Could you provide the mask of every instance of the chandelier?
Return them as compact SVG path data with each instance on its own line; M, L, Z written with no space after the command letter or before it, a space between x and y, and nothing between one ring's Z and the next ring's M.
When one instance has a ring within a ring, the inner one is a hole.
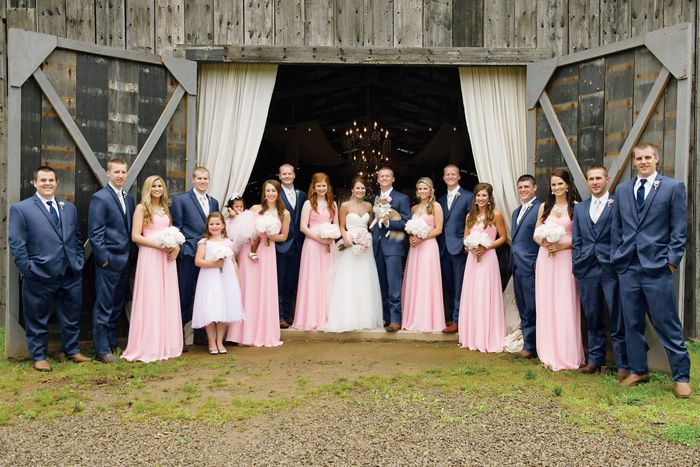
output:
M366 187L369 189L376 180L376 172L382 167L389 163L389 153L391 149L391 141L389 138L389 131L382 128L378 128L378 123L375 121L372 129L368 128L369 118L362 127L358 126L356 121L353 122L353 126L345 132L343 140L343 147L344 153L348 154L348 160L352 165L356 174L364 177L370 186Z

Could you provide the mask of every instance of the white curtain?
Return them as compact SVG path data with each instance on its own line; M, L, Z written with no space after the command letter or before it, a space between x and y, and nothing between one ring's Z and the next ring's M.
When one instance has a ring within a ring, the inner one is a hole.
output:
M472 67L459 69L465 114L478 177L480 181L490 183L494 188L494 197L497 209L503 213L510 237L511 214L521 203L517 194L516 185L518 177L528 171L527 160L526 121L527 116L526 99L526 72L524 67Z
M512 67L472 67L460 69L460 79L466 119L479 180L493 185L496 208L503 213L509 237L511 225L511 214L521 203L517 194L516 185L518 177L528 171L527 158L526 125L527 112L526 103L526 73L524 68ZM506 350L512 352L521 351L523 344L519 314L515 302L511 280L504 293L504 303L507 331Z
M209 169L211 176L209 194L218 200L223 207L229 194L235 190L241 195L246 186L254 165L262 138L276 78L277 65L239 64L206 64L201 67L199 75L198 116L198 139L197 144L198 164Z

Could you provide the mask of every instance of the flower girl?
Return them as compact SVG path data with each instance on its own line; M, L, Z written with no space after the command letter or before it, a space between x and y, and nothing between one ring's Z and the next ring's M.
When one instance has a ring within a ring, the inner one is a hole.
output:
M213 212L207 218L203 239L199 241L194 264L200 268L194 300L192 328L205 328L208 337L209 353L214 355L227 353L223 343L227 324L245 320L241 296L239 270L233 252L233 242L226 237L225 219L220 212Z
M227 206L229 217L226 221L226 229L228 238L232 240L234 244L233 248L237 258L240 261L239 253L244 245L249 242L252 244L248 256L253 261L258 261L257 251L260 240L255 223L257 215L249 210L245 210L245 202L239 194L235 192L228 199Z

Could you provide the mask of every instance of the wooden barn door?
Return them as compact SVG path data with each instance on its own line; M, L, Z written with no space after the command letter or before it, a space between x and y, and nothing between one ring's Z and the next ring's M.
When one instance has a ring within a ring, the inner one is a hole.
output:
M147 176L157 174L164 178L171 196L186 189L195 160L195 133L197 68L194 62L93 45L49 35L11 29L8 38L8 178L7 182L8 206L33 194L32 176L34 169L47 164L56 170L58 185L55 195L76 204L81 230L86 239L88 206L92 194L108 183L105 171L107 161L113 158L123 158L131 169L124 187L139 200L140 185ZM20 308L18 275L8 251L7 260L6 357L28 356ZM81 340L91 340L91 309L94 302L93 273L89 244L86 244L86 268L83 285L84 292ZM56 320L51 319L49 351L55 350L60 338Z
M618 183L636 176L631 163L631 151L637 142L651 142L660 148L659 173L687 182L690 147L692 84L694 37L692 24L684 24L651 32L643 36L574 54L527 65L528 151L538 185L539 197L546 198L549 171L554 168L567 168L572 174L576 187L584 199L589 196L584 171L592 165L602 164L608 168L611 179L610 189L612 193ZM679 312L683 320L685 269L683 262L676 277ZM660 344L650 352L650 364L660 368L669 366ZM649 334L648 341L656 341L655 336Z

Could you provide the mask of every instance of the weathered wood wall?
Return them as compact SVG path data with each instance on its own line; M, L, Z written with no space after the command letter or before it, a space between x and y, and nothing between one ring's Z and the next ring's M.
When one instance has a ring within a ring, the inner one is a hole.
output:
M204 0L200 1L168 0L0 0L0 17L4 24L0 36L0 146L5 148L7 87L6 46L7 28L20 28L105 45L173 56L176 45L301 45L409 47L545 47L551 56L581 51L643 34L648 31L684 22L692 23L697 32L700 21L700 11L695 0L434 0ZM693 147L690 154L689 213L690 236L688 245L687 306L697 307L698 257L700 211L697 149L700 132L700 106L694 102ZM665 131L664 120L673 118L668 89L664 106L655 113L651 124L657 133ZM638 57L632 70L619 69L628 79L644 81L644 57ZM613 125L617 122L599 122L593 114L579 131L581 135L596 125ZM700 337L700 320L692 319L685 322L688 334ZM6 221L0 222L0 237L4 257L6 246ZM3 217L7 211L3 183L0 195L0 212ZM2 150L0 179L5 179L6 155ZM620 111L632 118L637 108L623 106ZM597 75L596 64L579 72ZM5 294L0 289L0 307L4 308ZM695 76L700 75L700 66L695 59Z

